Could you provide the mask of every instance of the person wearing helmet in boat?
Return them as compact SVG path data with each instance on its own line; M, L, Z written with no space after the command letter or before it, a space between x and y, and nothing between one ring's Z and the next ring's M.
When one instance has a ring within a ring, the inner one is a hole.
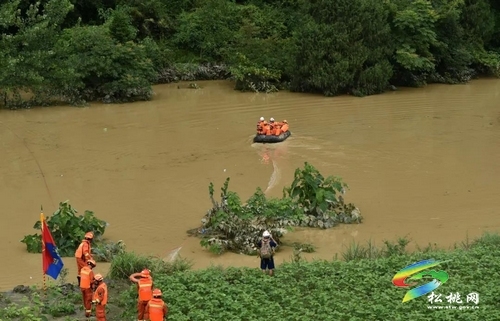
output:
M273 124L274 127L273 134L274 135L278 136L283 133L282 128L282 124L283 123L279 122L274 121Z
M264 125L266 124L265 119L264 117L260 117L260 118L257 124L257 134L260 135L264 134L265 133L264 130Z
M153 280L148 269L144 269L139 273L135 273L130 275L129 279L133 282L137 284L138 294L138 302L137 306L138 312L138 321L144 321L148 319L148 316L146 312L146 307L148 303L152 298L153 284Z
M106 283L104 283L102 274L96 274L94 277L94 282L96 289L94 293L92 303L96 305L96 310L95 308L96 316L96 321L106 321L106 306L108 299L108 292Z
M75 252L75 256L77 265L77 273L78 285L80 285L80 272L82 268L86 265L88 261L93 259L91 253L91 242L93 241L94 235L92 232L87 232L84 237L84 238Z
M281 132L284 133L287 131L288 131L289 127L287 120L283 120L281 127Z
M168 307L166 303L162 299L162 293L160 289L154 289L152 293L153 297L148 303L146 307L146 312L148 313L150 321L163 321L167 318L168 312Z
M275 130L276 124L275 120L272 116L269 121L269 129L268 133L265 134L268 135L273 135L275 134Z
M257 243L257 247L259 250L259 256L261 260L260 266L263 272L266 273L266 270L269 270L269 275L271 276L273 275L273 271L275 267L274 262L274 254L277 244L272 237L270 233L267 230L263 232L263 238Z

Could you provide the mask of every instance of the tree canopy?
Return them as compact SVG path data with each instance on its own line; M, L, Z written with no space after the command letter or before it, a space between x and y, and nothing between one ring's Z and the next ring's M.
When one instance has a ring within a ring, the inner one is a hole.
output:
M381 93L391 85L418 86L431 82L462 83L479 74L500 75L500 4L493 0L338 0L334 1L316 0L242 0L234 1L212 0L43 0L36 2L28 0L2 1L0 8L0 104L13 108L34 104L45 105L56 101L77 104L89 101L121 102L151 99L153 83L180 79L169 75L180 70L178 64L225 66L228 72L210 71L211 76L196 76L206 79L229 74L236 80L236 88L241 90L270 91L286 88L294 91L319 93L330 96L348 93L359 96Z

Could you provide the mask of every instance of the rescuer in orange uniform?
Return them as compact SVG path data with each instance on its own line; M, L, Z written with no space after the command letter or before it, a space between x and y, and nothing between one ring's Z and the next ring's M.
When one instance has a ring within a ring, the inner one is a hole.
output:
M138 303L137 307L138 311L138 321L144 321L148 319L148 315L146 312L146 307L148 303L152 298L153 280L148 269L145 269L141 272L130 275L129 279L133 282L137 284L138 294Z
M167 304L161 299L162 293L160 289L154 289L153 292L153 297L149 302L146 307L146 310L149 315L150 319L148 320L153 321L163 321L167 318L168 312L168 308Z
M94 283L96 287L93 297L92 303L96 305L96 321L106 321L106 306L108 298L108 294L107 287L103 280L103 276L100 274L96 274L94 277Z
M83 303L85 310L85 315L88 319L91 315L92 309L94 274L92 269L96 267L96 262L92 259L87 261L87 265L81 269L80 278L81 276L80 283L80 287L82 294L83 299Z
M285 120L282 122L281 131L284 132L288 131L289 127L287 120Z
M75 252L75 256L77 264L77 276L79 286L80 284L80 270L85 266L86 266L87 261L93 259L91 253L91 243L93 239L94 236L92 232L87 232L84 237L84 238Z
M257 134L260 134L258 135L264 134L264 124L266 123L264 117L261 117L259 120L258 124L257 122Z

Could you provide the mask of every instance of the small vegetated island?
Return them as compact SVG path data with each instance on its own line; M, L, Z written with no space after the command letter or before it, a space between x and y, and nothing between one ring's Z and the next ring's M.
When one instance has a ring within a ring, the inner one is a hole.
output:
M429 83L463 83L478 75L500 75L500 2L493 0L399 0L273 1L253 0L233 1L211 0L194 1L176 0L114 0L110 1L62 0L46 0L34 1L15 0L3 2L0 7L0 105L10 108L46 105L58 102L77 104L98 100L106 102L122 102L151 99L153 84L184 80L234 79L236 90L268 92L284 89L300 92L321 93L328 96L350 94L359 96L377 94L395 86L419 86ZM188 88L199 88L195 83Z
M303 169L296 169L291 186L284 188L282 198L267 198L259 187L245 204L236 193L228 190L230 178L227 178L221 190L221 199L218 203L214 198L214 188L212 182L209 187L209 195L213 205L202 220L201 228L190 231L202 238L201 245L218 254L228 251L252 255L256 253L256 243L260 238L264 230L270 231L276 241L281 244L280 238L289 230L296 226L323 228L330 228L341 223L361 223L362 219L360 211L351 203L345 204L343 196L349 186L338 177L329 176L325 178L315 167L306 162ZM298 250L312 251L315 246L307 244L301 246L297 244Z

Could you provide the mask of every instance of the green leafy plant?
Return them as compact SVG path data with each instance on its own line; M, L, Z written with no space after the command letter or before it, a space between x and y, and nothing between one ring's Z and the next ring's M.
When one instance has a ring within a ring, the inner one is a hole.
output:
M123 244L120 242L115 245L110 245L110 243L106 243L102 240L107 224L106 222L97 218L92 211L85 211L83 215L76 215L79 213L69 204L69 200L60 203L57 211L51 216L46 216L46 221L49 228L58 248L60 255L64 257L73 256L76 249L84 237L86 232L91 231L94 233L95 247L99 249L106 248L106 246L111 249L107 251L106 250L98 251L97 259L101 261L109 261L115 253L120 253L123 249ZM37 233L31 235L27 235L20 241L26 245L29 253L41 253L41 235ZM41 230L41 222L37 221L33 228L37 230Z
M297 169L291 186L284 189L283 198L267 198L261 189L257 188L254 194L243 204L238 194L229 190L230 177L226 179L221 189L220 203L214 199L215 188L211 182L209 186L209 196L213 206L202 219L202 226L194 233L202 238L200 245L215 254L221 254L226 251L230 251L252 255L256 253L256 243L264 230L269 230L277 242L290 229L294 226L329 228L341 223L361 223L362 217L358 209L351 203L345 204L342 195L348 186L338 177L323 177L316 168L306 162L304 169ZM305 247L303 251L313 251L312 247Z

